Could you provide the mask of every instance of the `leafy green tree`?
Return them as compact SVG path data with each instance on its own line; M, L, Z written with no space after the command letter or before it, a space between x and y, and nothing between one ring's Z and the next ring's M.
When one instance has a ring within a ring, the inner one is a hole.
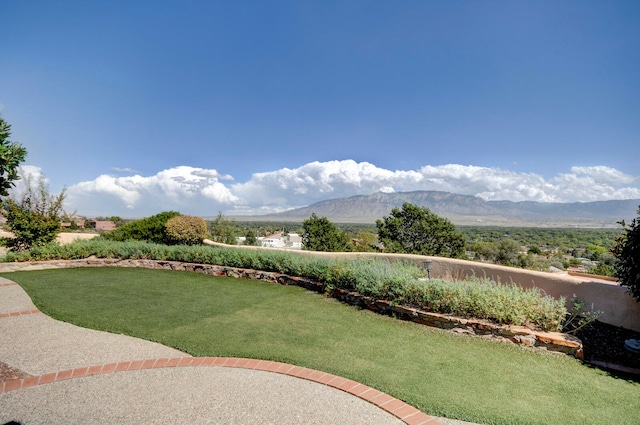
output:
M4 119L0 118L0 196L9 196L8 190L13 187L15 181L20 179L18 172L19 164L24 161L27 154L26 150L20 143L10 141L11 127Z
M256 234L254 230L249 229L245 234L245 238L244 245L250 246L254 246L257 245L257 239Z
M619 222L623 228L623 232L616 240L612 252L618 260L614 265L615 275L619 278L620 284L627 287L628 291L636 300L640 301L640 206L637 212L639 217L634 219L628 227L624 221Z
M166 231L166 225L169 219L181 215L178 212L171 211L167 212L163 212L153 216L128 223L111 231L104 233L101 237L105 239L116 241L123 241L134 240L165 244L172 242Z
M503 239L498 242L497 248L497 252L496 263L504 265L512 266L516 266L519 262L520 249L520 244L516 241L512 239Z
M208 229L206 221L199 217L179 215L169 219L166 224L166 232L170 242L183 245L200 245L207 236L208 234Z
M325 217L318 218L316 214L312 213L311 217L303 222L302 243L303 249L313 251L340 252L351 251L351 244L348 235L339 229Z
M373 252L377 250L376 245L378 241L377 236L373 233L367 230L361 230L355 235L354 240L355 240L354 247L354 251L363 252Z
M542 255L542 251L541 250L538 246L534 245L530 245L528 249L528 254Z
M234 220L227 219L220 211L218 215L210 224L210 233L213 241L233 245L237 244L237 238L241 233Z
M588 273L596 275L605 276L614 276L615 274L615 269L613 265L609 265L604 263L599 263L599 264L595 266L588 269Z
M378 235L388 251L426 255L431 255L460 258L465 255L465 237L456 231L455 227L449 220L438 216L425 207L419 207L413 204L404 202L402 209L392 208L391 215L381 220L377 220Z
M478 259L487 260L485 261L495 262L498 255L498 250L497 241L488 242L484 241L480 241L475 243L470 247L471 251L475 252Z
M30 177L26 179L26 189L19 200L8 198L4 200L2 204L8 227L15 237L7 240L7 246L13 251L25 251L37 246L42 246L54 242L61 229L60 223L63 213L63 203L66 196L64 188L59 195L50 195L44 179L41 175L35 188Z

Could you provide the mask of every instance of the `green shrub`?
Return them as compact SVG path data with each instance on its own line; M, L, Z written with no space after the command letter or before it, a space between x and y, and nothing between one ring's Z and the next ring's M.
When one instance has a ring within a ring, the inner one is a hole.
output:
M615 276L615 270L614 265L604 264L605 263L600 263L596 266L592 267L588 269L588 273L596 275L612 277Z
M175 244L192 245L200 245L207 236L208 234L208 229L207 222L203 219L199 217L179 215L180 216L171 217L166 224L166 233L170 241Z
M169 219L181 215L177 212L169 211L171 212L163 212L159 214L129 223L111 231L104 233L101 238L109 240L122 242L127 241L142 241L156 243L167 243L171 242L166 231L166 226Z

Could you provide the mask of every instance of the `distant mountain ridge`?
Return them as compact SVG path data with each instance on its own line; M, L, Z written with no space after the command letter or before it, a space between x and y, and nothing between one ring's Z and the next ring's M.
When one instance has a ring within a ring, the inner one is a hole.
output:
M630 221L636 217L640 199L566 203L553 203L526 201L519 202L507 201L486 201L476 196L437 191L416 191L412 192L377 193L322 201L308 206L276 214L247 217L234 217L241 220L288 221L304 221L314 213L320 217L326 217L333 222L352 223L373 223L377 220L389 215L394 207L401 207L404 202L426 207L434 213L447 218L455 224L462 225L532 226L555 227L619 227L618 221L623 220Z

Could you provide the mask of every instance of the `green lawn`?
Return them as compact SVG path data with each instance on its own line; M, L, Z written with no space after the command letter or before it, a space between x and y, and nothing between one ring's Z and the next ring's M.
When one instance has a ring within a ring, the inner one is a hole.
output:
M118 268L81 268L7 273L1 275L18 283L29 293L38 308L52 317L86 327L131 335L163 343L198 356L234 356L276 360L313 368L350 378L379 389L406 401L429 414L489 424L640 424L640 384L611 376L567 356L533 351L511 345L456 335L363 311L301 288L238 279L213 277L194 273Z

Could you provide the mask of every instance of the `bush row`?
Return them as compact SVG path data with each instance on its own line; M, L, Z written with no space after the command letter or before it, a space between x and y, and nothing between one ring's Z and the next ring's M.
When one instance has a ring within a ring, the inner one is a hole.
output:
M487 279L475 278L452 282L435 279L424 280L424 271L413 264L362 259L344 260L321 258L288 251L247 249L201 246L166 245L140 242L118 242L102 240L87 240L65 245L52 245L36 248L26 252L9 252L4 261L36 261L60 259L81 259L89 257L129 259L148 259L219 265L268 271L309 278L334 287L430 311L489 320L502 324L524 325L550 331L559 330L567 315L564 299L556 299L546 296L536 289L524 289L514 284L498 284Z

